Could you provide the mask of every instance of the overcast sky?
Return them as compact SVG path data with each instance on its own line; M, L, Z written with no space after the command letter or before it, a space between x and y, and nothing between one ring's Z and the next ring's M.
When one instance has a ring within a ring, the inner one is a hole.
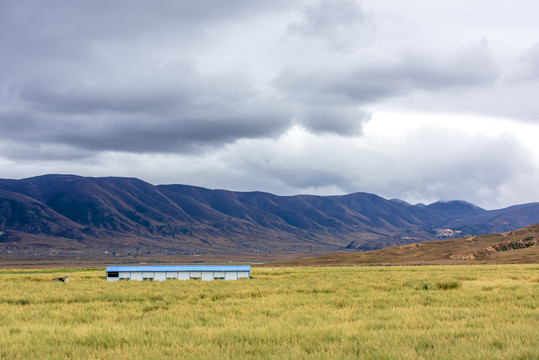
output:
M281 195L304 194L343 194L361 191L415 203L459 199L490 209L539 200L539 3L534 0L497 1L354 0L316 1L275 0L269 1L237 0L158 1L134 0L0 0L0 178L20 178L51 173L68 173L89 176L134 176L154 184L186 184L241 191L261 190Z

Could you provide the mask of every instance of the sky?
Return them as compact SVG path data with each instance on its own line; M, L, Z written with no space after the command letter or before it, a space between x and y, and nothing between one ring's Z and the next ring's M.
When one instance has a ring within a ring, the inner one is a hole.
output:
M309 194L332 195L367 192L412 203L463 199L488 209L539 201L539 26L539 3L534 0L496 1L354 0L226 0L163 0L152 2L144 0L28 0L22 1L0 0L0 177L17 179L52 173L136 177L154 184L185 184L238 191L263 191L281 195Z

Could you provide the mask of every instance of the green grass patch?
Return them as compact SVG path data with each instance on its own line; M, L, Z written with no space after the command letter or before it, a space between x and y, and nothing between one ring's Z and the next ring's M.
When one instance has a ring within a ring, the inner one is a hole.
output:
M442 290L456 289L460 287L461 285L462 284L458 281L452 280L454 281L445 281L437 282L436 284L436 288Z

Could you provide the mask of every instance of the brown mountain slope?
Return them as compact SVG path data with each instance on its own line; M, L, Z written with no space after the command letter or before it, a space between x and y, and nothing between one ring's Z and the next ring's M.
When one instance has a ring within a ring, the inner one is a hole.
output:
M287 263L286 265L302 266L317 265L337 266L350 265L401 265L456 264L487 264L510 263L539 263L539 223L528 227L504 233L469 237L445 240L415 243L397 246L366 252L339 252L317 257L309 258Z
M337 196L317 196L309 195L281 196L260 192L237 192L222 190L213 190L187 185L153 185L138 179L109 177L98 178L53 174L18 180L0 179L0 254L17 254L83 251L87 253L114 253L123 255L142 252L156 254L214 254L230 252L244 252L260 254L321 254L350 248L356 250L372 250L395 245L459 236L469 236L507 231L539 222L539 203L531 203L494 211L485 210L464 201L441 201L428 205L413 205L397 200L388 200L373 194L359 193Z

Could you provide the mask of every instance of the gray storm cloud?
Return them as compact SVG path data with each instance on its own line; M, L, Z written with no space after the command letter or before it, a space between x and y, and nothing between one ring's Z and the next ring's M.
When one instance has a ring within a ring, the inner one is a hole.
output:
M301 99L318 103L330 104L341 103L351 103L363 105L385 100L397 96L403 96L415 91L449 91L490 84L496 81L499 75L496 65L488 49L487 42L483 40L476 44L471 44L455 52L450 52L446 57L438 57L412 50L407 50L392 58L382 57L360 58L347 64L343 67L314 69L307 71L299 69L289 69L282 73L277 82L277 86Z
M525 54L522 57L522 61L525 67L523 70L524 79L531 78L535 80L539 80L539 41L523 53Z
M360 134L363 123L369 120L371 116L368 106L378 102L383 102L396 97L404 97L415 92L442 92L453 93L463 89L486 86L496 82L499 76L497 67L488 48L486 40L482 40L477 43L470 44L443 57L438 57L408 49L394 58L366 57L360 56L338 68L328 66L306 70L295 68L285 69L275 81L276 86L288 95L290 99L297 101L302 109L301 121L305 127L316 132L331 132L344 135Z
M186 151L195 146L214 146L241 138L261 137L275 135L289 126L289 116L285 106L273 107L272 100L260 96L246 77L240 72L234 71L228 74L204 75L182 61L145 76L133 78L126 82L103 79L88 86L72 80L58 81L52 89L49 84L41 82L28 83L13 91L12 99L13 107L21 108L14 118L14 112L1 115L0 129L5 136L14 139L59 143L97 150L114 150L138 152L163 152Z
M9 55L0 60L3 78L0 129L5 140L47 144L61 144L86 149L137 152L180 152L232 143L238 139L278 136L293 124L299 123L314 132L358 135L371 114L368 105L420 91L435 92L485 85L495 81L499 74L485 40L437 56L424 51L405 49L393 57L378 51L354 52L343 63L317 66L316 60L307 68L290 66L275 72L275 81L261 84L269 92L259 90L256 69L251 73L241 69L199 69L198 51L214 44L208 28L225 29L232 23L247 17L268 15L287 10L299 17L277 31L322 39L333 48L373 36L373 17L358 3L348 0L336 5L330 1L300 2L287 6L284 2L276 3L274 8L239 0L227 3L204 1L200 3L166 1L157 8L140 1L129 2L129 12L126 2L52 2L48 7L37 1L25 3L3 3L2 39L8 44ZM24 26L33 22L35 31ZM5 34L19 33L15 38ZM269 95L276 92L282 96Z
M190 151L194 148L218 146L242 138L273 136L289 126L290 117L284 104L275 105L273 99L261 95L255 88L248 74L240 70L202 72L195 66L195 61L182 59L183 51L173 52L178 58L158 54L161 48L189 46L193 33L202 40L208 24L230 22L266 8L248 1L216 2L184 2L166 1L155 7L141 1L52 2L46 5L36 1L25 3L2 3L0 33L6 51L0 62L2 80L0 98L0 137L10 142L23 141L37 148L45 144L101 151L156 152Z
M323 40L331 49L349 51L364 46L372 38L375 28L372 18L362 7L358 2L351 0L340 1L339 6L335 6L335 2L328 0L325 0L307 4L300 13L297 20L289 24L287 32L292 35L302 36L306 38L319 39Z

